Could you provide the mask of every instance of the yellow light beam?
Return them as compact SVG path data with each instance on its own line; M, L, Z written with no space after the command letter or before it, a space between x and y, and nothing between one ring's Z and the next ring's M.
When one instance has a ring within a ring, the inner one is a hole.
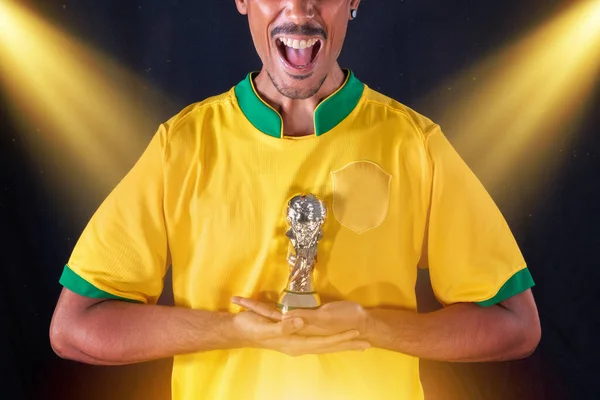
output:
M173 102L142 79L120 66L106 55L94 50L61 32L22 6L0 1L0 83L7 93L12 110L20 123L33 158L53 171L61 171L56 176L44 178L56 193L68 194L73 198L62 201L79 202L95 195L94 202L106 194L136 161L157 128L158 116L153 113L157 106L173 107Z
M541 185L541 172L555 171L560 165L572 135L577 129L577 120L590 106L586 101L598 80L600 69L600 1L582 1L574 4L520 40L492 54L482 61L451 79L419 102L429 109L435 104L439 105L431 113L449 135L454 145L488 188L493 189L519 179L528 179L527 184ZM561 145L566 149L560 154Z

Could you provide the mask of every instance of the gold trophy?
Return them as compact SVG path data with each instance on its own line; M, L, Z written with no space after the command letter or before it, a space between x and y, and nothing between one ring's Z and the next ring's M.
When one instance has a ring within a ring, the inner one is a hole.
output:
M293 252L291 248L287 258L290 269L290 273L287 286L280 295L277 306L283 313L293 309L313 309L321 306L319 294L314 290L313 274L317 253L317 246L322 237L322 227L325 221L327 211L324 203L312 194L294 196L288 203L287 218L290 227L286 235L292 243Z

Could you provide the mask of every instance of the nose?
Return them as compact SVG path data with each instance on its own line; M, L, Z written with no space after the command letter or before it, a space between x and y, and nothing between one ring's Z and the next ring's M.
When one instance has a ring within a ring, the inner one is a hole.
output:
M288 0L286 10L286 17L295 22L296 24L300 25L305 22L314 18L315 12L315 0Z

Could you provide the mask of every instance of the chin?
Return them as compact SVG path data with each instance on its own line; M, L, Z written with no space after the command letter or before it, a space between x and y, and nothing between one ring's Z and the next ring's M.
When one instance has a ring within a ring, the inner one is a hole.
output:
M286 97L299 100L307 99L315 95L321 87L327 76L326 74L320 74L321 76L316 75L315 72L311 72L305 75L293 75L287 72L281 71L276 75L268 74L273 84L280 94L284 95Z

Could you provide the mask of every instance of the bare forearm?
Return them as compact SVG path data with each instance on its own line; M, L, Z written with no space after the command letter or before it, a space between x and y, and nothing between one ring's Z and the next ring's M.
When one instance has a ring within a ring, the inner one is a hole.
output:
M526 357L533 350L539 340L516 314L501 306L481 307L475 304L456 304L435 312L423 314L405 311L378 309L369 310L365 329L367 339L373 346L400 352L421 358L444 361L468 362L496 361Z
M53 345L61 356L92 364L110 365L127 364L169 357L176 355L209 350L236 347L238 344L232 334L230 314L161 306L135 304L118 301L104 301L90 307L75 318L71 316L63 316L65 320L53 322L53 330L61 330L52 334L55 338Z

